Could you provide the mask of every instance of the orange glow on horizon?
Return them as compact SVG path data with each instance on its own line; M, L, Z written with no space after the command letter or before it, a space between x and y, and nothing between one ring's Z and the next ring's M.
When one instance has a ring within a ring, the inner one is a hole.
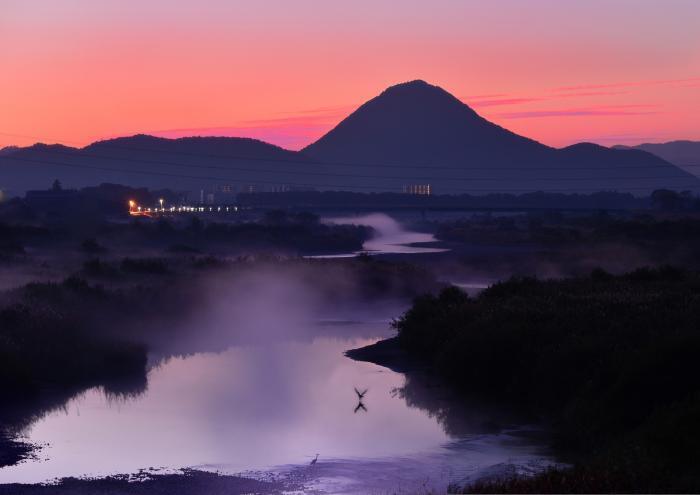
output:
M27 145L40 140L76 146L111 137L145 133L167 137L218 135L253 137L298 150L324 134L360 104L393 84L419 78L446 88L485 117L513 131L556 147L591 140L605 145L700 138L700 32L697 28L700 3L682 0L619 2L607 5L604 17L590 2L506 1L496 6L489 2L419 2L361 1L351 3L302 1L291 3L271 0L256 3L216 0L197 2L153 0L143 6L108 0L35 1L5 0L0 8L0 50L4 75L0 80L0 145Z

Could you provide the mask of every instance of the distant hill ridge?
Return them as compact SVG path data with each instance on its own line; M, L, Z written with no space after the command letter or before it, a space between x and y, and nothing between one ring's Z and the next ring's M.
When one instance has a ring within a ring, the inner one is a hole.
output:
M485 119L445 90L422 81L413 81L390 87L358 108L325 135L299 152L291 151L254 139L225 137L194 137L170 139L141 135L99 141L80 149L57 145L38 144L24 148L5 148L0 154L0 188L19 193L28 189L45 188L56 178L68 187L82 187L106 182L145 187L197 191L227 184L240 189L251 185L259 189L287 187L365 191L400 191L404 186L429 184L434 193L468 193L549 191L576 192L615 190L644 194L658 188L700 189L699 179L647 151L610 149L586 142L558 150L514 133Z
M612 147L615 149L633 149L645 151L653 154L695 175L700 175L700 141L680 140L676 140L663 143L645 143L634 146L616 145Z

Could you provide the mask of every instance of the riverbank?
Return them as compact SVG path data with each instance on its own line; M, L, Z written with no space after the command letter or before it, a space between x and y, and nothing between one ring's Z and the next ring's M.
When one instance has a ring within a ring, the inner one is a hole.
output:
M396 324L397 338L350 354L400 367L402 354L418 361L460 393L523 408L555 427L555 447L574 467L548 471L530 478L512 477L465 486L465 492L695 492L700 486L698 463L700 438L700 382L696 367L700 344L700 277L696 272L669 269L641 270L617 277L598 270L589 277L560 280L515 279L497 284L472 299L454 287L443 291L439 296L421 296Z
M195 494L224 495L241 495L253 493L264 495L279 495L300 488L294 484L272 480L267 481L195 470L186 470L181 473L169 474L151 474L144 472L131 475L122 475L96 479L84 478L66 478L51 484L10 484L0 485L0 495L143 495L190 495Z
M425 368L425 363L414 357L402 348L397 337L392 337L361 348L353 349L346 351L345 355L354 360L375 363L397 372L404 372L421 368Z

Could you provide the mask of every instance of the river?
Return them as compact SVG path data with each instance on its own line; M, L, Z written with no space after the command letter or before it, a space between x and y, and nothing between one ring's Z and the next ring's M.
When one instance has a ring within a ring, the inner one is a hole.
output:
M168 358L150 369L147 389L136 397L116 398L106 395L99 387L87 391L28 427L28 441L43 446L37 459L0 469L0 483L32 483L70 476L100 476L156 468L155 472L170 472L184 467L261 477L273 474L283 478L306 466L318 452L320 459L312 471L305 470L305 486L327 493L407 492L409 487L427 487L442 491L450 483L463 483L487 473L506 470L529 471L540 469L549 462L543 445L530 439L527 426L502 423L474 408L471 415L460 414L458 425L445 418L445 402L450 400L448 392L422 389L419 383L409 384L403 375L374 364L354 361L344 355L345 350L366 345L389 335L388 321L318 322L314 337L262 345L232 346L220 352L199 352L186 356ZM368 390L360 408L355 389Z
M42 446L35 459L0 469L0 483L37 483L65 477L95 477L146 470L161 474L191 468L263 479L301 480L305 490L323 494L410 493L443 492L450 483L461 484L487 475L538 471L552 463L541 436L533 435L533 428L508 414L464 403L420 375L408 376L374 364L354 361L343 353L393 335L389 322L407 308L403 306L354 312L353 317L330 310L309 320L301 331L275 331L267 337L243 342L218 338L216 345L201 346L191 335L189 342L174 343L152 350L146 390L126 396L107 395L100 387L87 390L29 425L24 433L27 441ZM425 239L428 234L406 233L385 222L380 238L374 240L375 252L402 249L400 240ZM285 318L277 314L269 325L284 326ZM368 392L360 402L355 389ZM318 463L309 466L318 453Z
M376 234L363 244L362 250L338 254L307 256L311 258L337 258L357 256L362 253L371 255L384 254L421 254L447 252L447 249L428 246L437 241L432 234L407 230L402 227L399 222L388 215L381 213L373 213L364 215L323 218L323 222L329 224L363 225L372 227Z

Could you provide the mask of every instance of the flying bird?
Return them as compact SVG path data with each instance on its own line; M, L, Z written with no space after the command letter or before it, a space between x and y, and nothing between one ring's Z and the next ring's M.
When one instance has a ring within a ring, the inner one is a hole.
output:
M360 401L364 398L365 394L368 392L368 388L363 391L358 390L356 387L354 389Z

